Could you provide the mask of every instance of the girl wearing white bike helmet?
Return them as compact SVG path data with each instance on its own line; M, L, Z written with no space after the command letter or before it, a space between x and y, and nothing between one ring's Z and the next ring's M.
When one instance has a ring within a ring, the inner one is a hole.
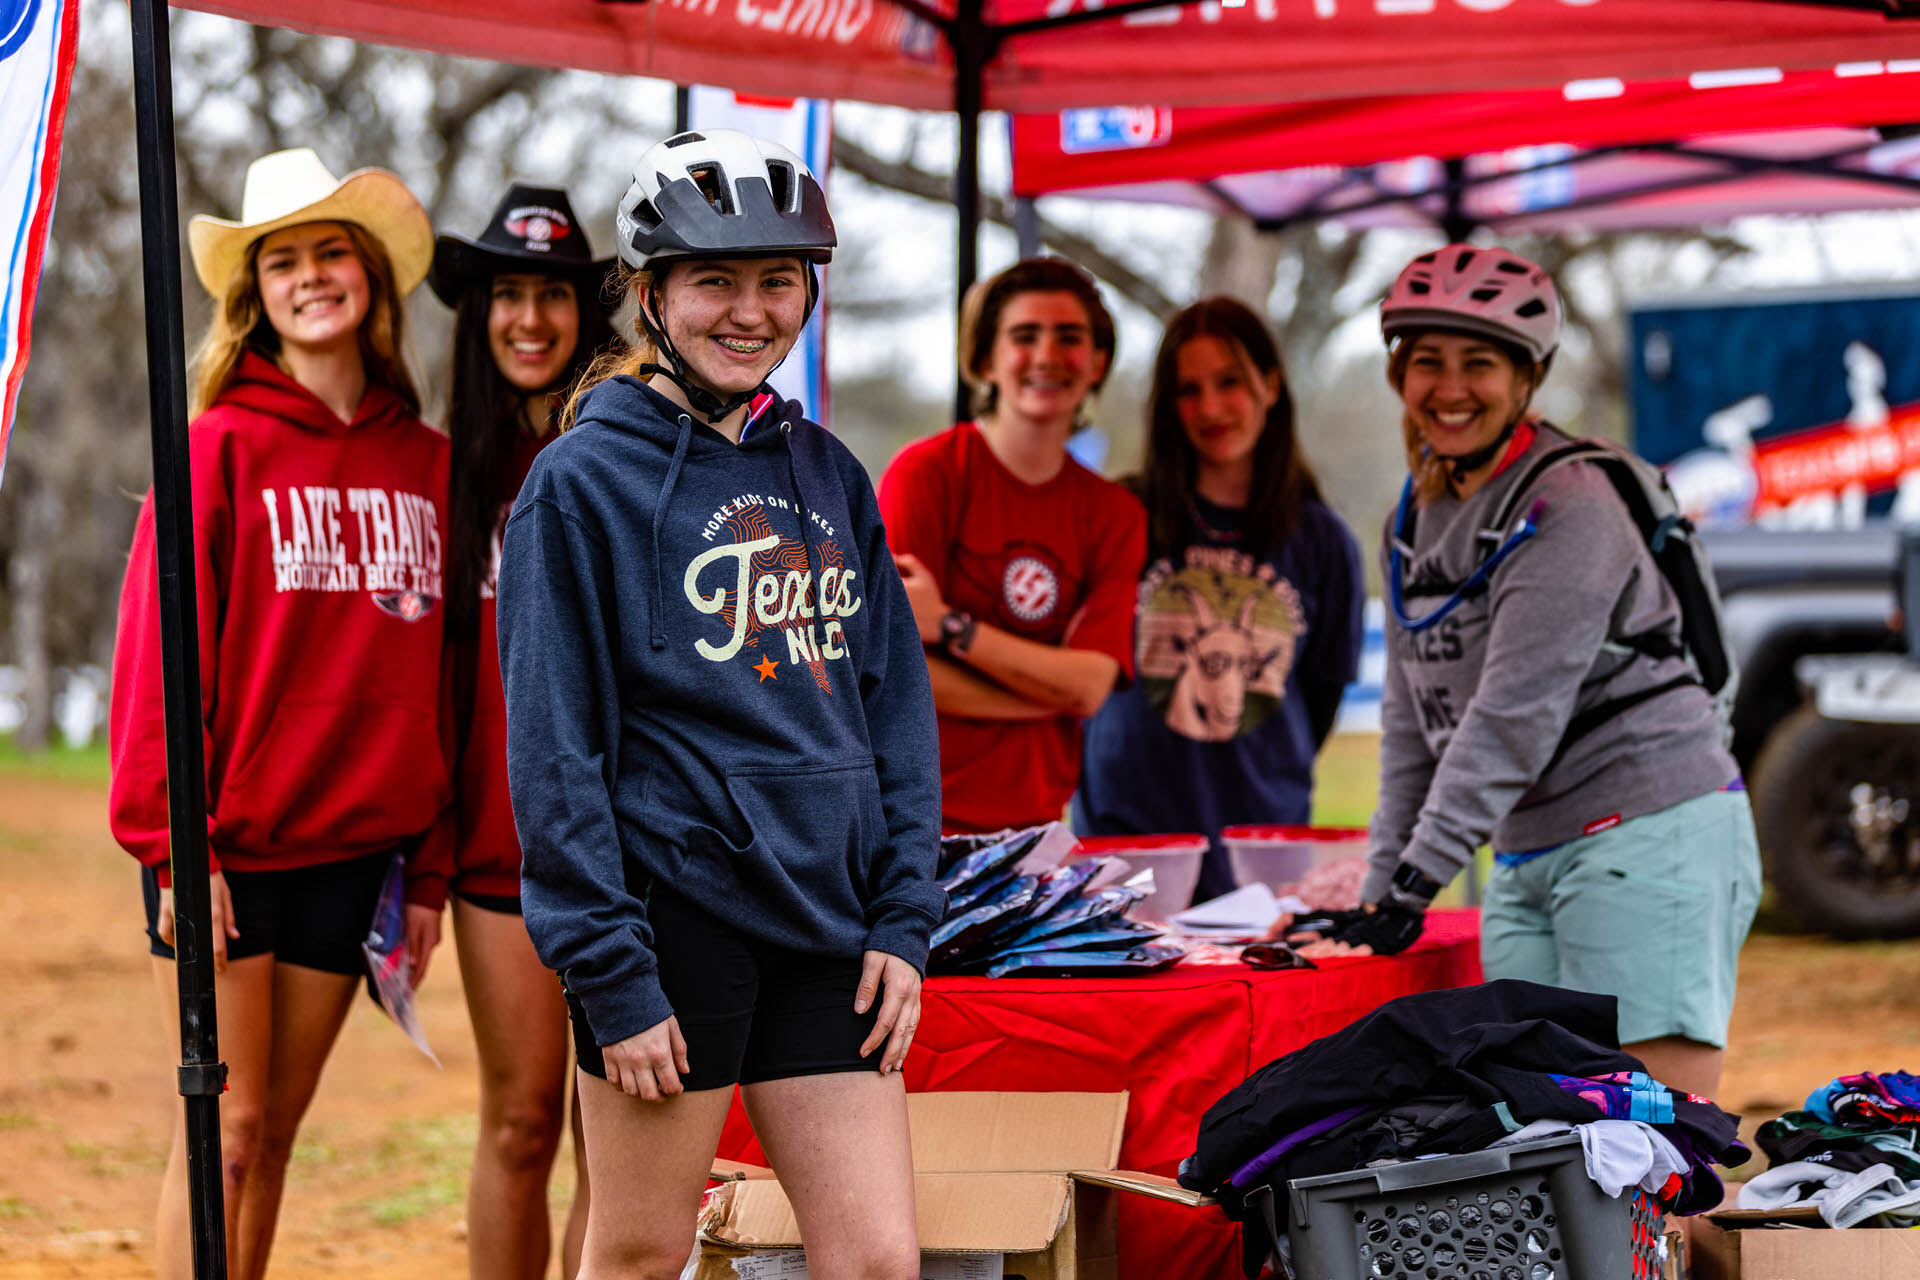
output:
M819 184L791 151L727 130L671 137L642 154L616 220L633 350L590 369L568 410L573 426L536 457L506 527L498 579L498 634L506 699L509 790L522 847L521 907L538 954L564 981L579 1061L578 1084L592 1187L582 1277L672 1280L687 1261L702 1191L736 1084L791 1201L814 1273L902 1280L919 1275L902 1067L918 1017L920 977L945 898L934 882L940 799L934 708L920 639L865 472L845 447L764 386L796 340L817 297L813 264L829 260L836 238Z
M1681 607L1611 479L1590 461L1536 469L1533 465L1569 440L1529 408L1557 347L1562 311L1553 282L1541 268L1502 249L1455 244L1417 257L1398 277L1380 309L1391 383L1401 398L1409 477L1381 549L1390 602L1379 799L1362 910L1293 924L1321 938L1308 953L1398 952L1419 937L1426 905L1489 842L1498 853L1482 916L1485 973L1616 995L1621 1042L1667 1085L1710 1096L1717 1088L1739 952L1759 895L1759 862L1750 811L1713 702L1681 640ZM1517 513L1508 527L1493 527L1503 507Z

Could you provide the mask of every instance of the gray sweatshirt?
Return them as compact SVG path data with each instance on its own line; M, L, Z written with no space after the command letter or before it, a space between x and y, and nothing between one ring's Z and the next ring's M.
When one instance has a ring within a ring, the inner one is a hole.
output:
M1379 804L1372 822L1366 901L1379 901L1399 859L1444 885L1489 841L1503 853L1543 849L1718 790L1738 776L1712 702L1698 682L1682 685L1625 710L1577 738L1556 758L1572 718L1588 709L1667 683L1692 671L1685 657L1652 657L1625 646L1623 637L1680 632L1680 608L1610 480L1592 464L1569 462L1537 481L1521 513L1539 504L1538 532L1495 569L1485 589L1432 628L1415 633L1388 618ZM1544 426L1526 453L1467 501L1446 494L1419 511L1410 555L1403 553L1404 609L1416 619L1433 611L1478 566L1477 536L1533 460L1569 438ZM1394 534L1390 517L1381 553L1385 572Z

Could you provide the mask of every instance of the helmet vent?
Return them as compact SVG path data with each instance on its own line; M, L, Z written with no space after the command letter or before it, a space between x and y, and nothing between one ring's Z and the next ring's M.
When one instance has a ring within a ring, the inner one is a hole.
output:
M794 212L797 208L795 175L790 165L776 161L768 161L767 169L771 185L771 192L775 208L784 213Z
M1430 293L1430 287L1428 283L1424 281L1417 280L1408 282L1408 291L1416 295L1424 296Z
M1460 252L1455 259L1454 271L1464 271L1474 259L1477 251L1469 249Z
M1496 263L1496 269L1505 273L1517 275L1529 275L1529 269L1525 264L1511 260L1504 260Z
M1538 298L1532 298L1523 303L1515 309L1515 315L1526 320L1540 315L1546 312L1547 308L1544 302Z
M687 131L676 135L666 140L664 145L671 148L676 148L698 142L703 142L707 140L703 134L697 132Z
M722 215L729 215L735 212L724 172L718 165L706 165L689 169L688 174L708 204Z
M1414 259L1414 264L1425 265L1432 265L1437 256L1437 252L1430 252Z
M1502 291L1496 287L1483 287L1474 290L1468 295L1473 302L1483 303L1492 302L1500 297Z
M632 211L631 215L636 225L651 231L658 227L661 221L660 217L651 200L642 199Z

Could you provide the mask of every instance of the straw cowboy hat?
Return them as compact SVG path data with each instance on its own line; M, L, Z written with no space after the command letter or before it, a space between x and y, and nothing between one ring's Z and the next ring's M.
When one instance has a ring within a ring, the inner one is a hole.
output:
M380 168L363 168L337 180L311 148L292 148L255 159L246 172L241 218L237 222L199 214L189 223L189 242L198 279L214 298L222 297L252 243L275 231L312 222L337 221L357 224L383 246L390 260L398 292L404 297L424 279L433 256L433 229L424 208L397 176Z
M487 227L475 241L443 232L437 237L428 284L439 299L450 307L458 307L463 294L476 282L484 282L499 274L529 273L557 276L574 281L582 303L597 301L603 310L617 309L619 299L607 299L605 291L615 258L595 258L564 189L515 183L500 200Z

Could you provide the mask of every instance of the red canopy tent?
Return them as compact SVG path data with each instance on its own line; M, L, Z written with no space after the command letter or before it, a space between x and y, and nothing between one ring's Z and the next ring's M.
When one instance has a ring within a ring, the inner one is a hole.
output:
M1759 68L1657 80L1588 79L1548 88L1469 94L1419 94L1249 107L1142 107L1016 115L1012 123L1015 194L1025 196L1061 191L1182 203L1242 213L1267 230L1325 217L1363 226L1463 223L1512 230L1577 223L1587 227L1693 226L1750 213L1905 207L1920 205L1920 147L1907 123L1920 115L1920 60L1871 60L1806 71Z
M197 0L189 6L265 24L502 61L640 74L773 94L826 96L957 111L961 127L955 194L961 221L958 273L962 287L973 278L978 207L977 124L982 109L1048 111L1125 101L1197 106L1395 94L1555 88L1570 80L1618 77L1641 80L1752 66L1811 71L1850 61L1920 58L1920 25L1887 20L1920 17L1920 0L1137 0L450 0ZM208 927L206 826L197 644L188 602L194 595L170 70L166 0L132 0L133 36L155 472L155 508L181 1004L180 1092L186 1100L195 1272L205 1280L226 1275L217 1106L225 1070L218 1060Z

